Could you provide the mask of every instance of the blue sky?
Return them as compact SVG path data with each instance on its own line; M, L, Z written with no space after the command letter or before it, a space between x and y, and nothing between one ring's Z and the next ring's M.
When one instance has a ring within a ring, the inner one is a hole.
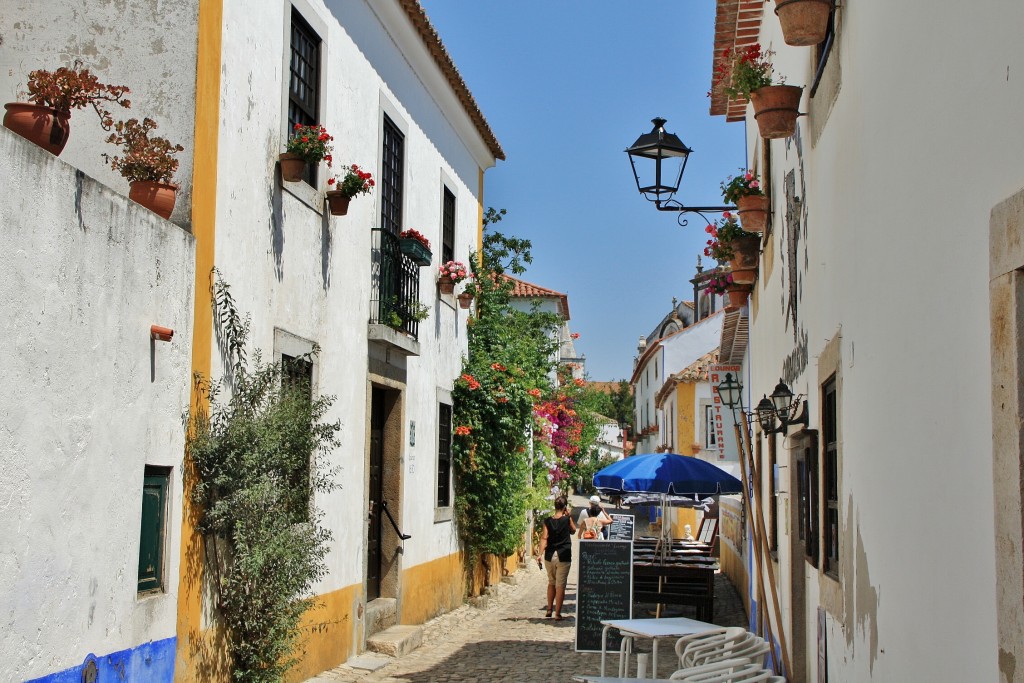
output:
M689 227L678 227L675 214L659 212L638 194L625 150L642 133L650 132L655 115L669 119L666 128L693 149L678 197L688 205L722 205L719 182L736 173L745 160L742 123L729 123L708 114L715 5L711 0L618 1L606 0L420 0L503 147L507 158L485 174L485 206L508 209L499 230L532 240L534 260L523 279L569 294L572 330L581 334L576 350L586 355L589 378L602 381L630 377L638 337L648 334L669 309L672 298L692 300L692 275L706 239L703 219L691 213Z

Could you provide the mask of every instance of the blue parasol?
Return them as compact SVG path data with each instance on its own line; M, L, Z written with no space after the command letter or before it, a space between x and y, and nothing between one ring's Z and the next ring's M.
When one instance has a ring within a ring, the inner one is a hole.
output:
M697 458L670 453L652 453L628 457L598 471L593 478L594 486L606 494L619 495L630 493L658 493L672 495L696 494L703 496L719 494L737 494L742 492L742 484L738 479L713 464Z

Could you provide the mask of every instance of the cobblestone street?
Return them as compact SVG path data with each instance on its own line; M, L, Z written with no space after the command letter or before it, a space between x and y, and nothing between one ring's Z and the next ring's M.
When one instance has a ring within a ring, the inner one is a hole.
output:
M574 620L576 589L575 562L566 594L565 619L560 622L544 618L546 575L532 563L515 575L516 585L505 584L484 609L465 605L424 625L423 646L373 672L344 665L313 678L309 683L368 681L373 682L477 682L508 681L523 682L571 681L574 674L599 672L600 654L574 652ZM738 594L723 574L716 577L715 623L744 626L746 619ZM660 675L668 677L670 655L661 660ZM671 647L662 644L659 654L671 653ZM649 643L637 642L638 650L649 649ZM609 664L613 669L618 656L610 656ZM654 616L635 612L634 617ZM688 610L680 616L694 616Z

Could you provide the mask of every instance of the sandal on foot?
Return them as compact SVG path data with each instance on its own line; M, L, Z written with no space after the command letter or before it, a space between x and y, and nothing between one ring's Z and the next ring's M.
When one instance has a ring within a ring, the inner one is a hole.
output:
M554 620L556 621L560 621L563 620L563 616L560 614L555 614L554 616Z
M547 610L545 613L545 618L551 618L552 616L552 612L551 610Z

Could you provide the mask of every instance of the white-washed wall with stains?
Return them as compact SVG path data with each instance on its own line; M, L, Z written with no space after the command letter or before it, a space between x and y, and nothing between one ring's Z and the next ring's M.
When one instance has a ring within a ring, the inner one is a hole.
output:
M176 626L184 432L181 419L189 401L194 238L6 129L0 129L0 236L4 244L0 259L0 344L5 349L0 397L0 653L5 665L4 679L21 680L47 675L81 664L88 653L103 655L170 638L172 654ZM163 591L143 598L137 591L143 480L145 465L171 467L164 553ZM171 343L150 340L151 324L174 329Z

